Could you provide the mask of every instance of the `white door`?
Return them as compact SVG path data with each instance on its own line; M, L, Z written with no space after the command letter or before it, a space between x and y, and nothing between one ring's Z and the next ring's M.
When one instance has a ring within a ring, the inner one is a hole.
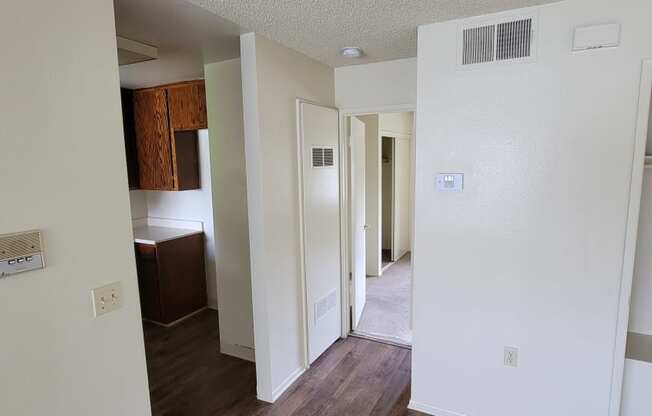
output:
M303 226L305 286L309 363L314 362L341 334L341 284L340 203L339 146L339 118L337 110L306 103L299 103L300 144L302 177Z
M352 286L353 330L357 329L366 301L366 236L365 193L365 124L355 117L350 117L350 171L351 175L350 186L351 216L351 240L352 244L351 257Z

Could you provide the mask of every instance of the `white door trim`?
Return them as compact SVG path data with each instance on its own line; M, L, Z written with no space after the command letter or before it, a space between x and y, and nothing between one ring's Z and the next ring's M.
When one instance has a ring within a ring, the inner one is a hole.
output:
M652 59L643 60L639 95L638 110L630 189L623 257L617 321L613 360L612 381L609 412L609 416L619 416L621 405L626 345L630 308L630 301L633 279L640 208L644 169L646 147L652 90Z
M416 105L410 104L400 104L374 107L346 108L339 110L340 118L340 181L342 224L342 235L347 237L342 239L342 315L342 338L347 338L351 330L351 302L349 276L351 271L350 258L351 236L349 224L351 213L350 201L348 197L349 163L348 164L350 142L347 133L345 121L346 117L385 113L414 112L416 127ZM412 178L414 178L414 169L415 155L412 151ZM414 219L414 207L412 205L410 215ZM411 235L414 236L414 225L412 221L411 228ZM413 127L412 140L416 140L416 135ZM413 252L412 263L415 257Z
M296 122L298 193L299 219L300 290L301 317L303 337L302 338L303 343L302 348L303 355L302 360L303 368L307 370L310 366L309 343L308 320L308 308L305 255L304 197L303 193L304 185L304 181L302 164L303 158L302 117L301 104L309 104L325 108L329 108L337 111L341 123L341 115L338 109L334 107L320 104L312 101L300 98L296 98ZM341 262L340 267L341 273L343 273L345 260L342 256L344 242L342 236L342 229L344 229L344 217L342 209L342 168L343 162L340 162L340 240ZM342 139L342 131L340 126L338 142L341 157ZM343 306L345 302L345 291L343 286L341 289L341 302Z

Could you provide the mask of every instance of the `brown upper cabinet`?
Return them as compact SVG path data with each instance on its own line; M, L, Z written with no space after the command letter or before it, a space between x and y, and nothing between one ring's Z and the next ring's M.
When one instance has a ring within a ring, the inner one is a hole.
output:
M168 100L171 128L177 131L182 130L190 130L203 129L207 128L207 119L204 81L172 85L167 88Z
M151 190L180 191L200 188L197 140L197 130L207 128L207 121L204 80L178 83L151 88L135 90L133 99L139 183L140 189Z
M129 189L138 189L139 187L138 165L136 144L134 120L133 101L133 92L132 90L121 88L121 98L123 121L123 129L126 153L126 158Z

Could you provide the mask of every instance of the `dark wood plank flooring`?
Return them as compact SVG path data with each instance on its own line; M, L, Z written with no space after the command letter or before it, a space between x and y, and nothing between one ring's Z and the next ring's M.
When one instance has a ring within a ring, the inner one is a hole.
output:
M357 338L350 338L336 342L287 392L272 405L256 400L255 364L219 353L218 319L216 311L207 310L172 328L165 328L144 322L145 342L153 416L346 416L416 416L422 413L406 410L410 394L410 350Z

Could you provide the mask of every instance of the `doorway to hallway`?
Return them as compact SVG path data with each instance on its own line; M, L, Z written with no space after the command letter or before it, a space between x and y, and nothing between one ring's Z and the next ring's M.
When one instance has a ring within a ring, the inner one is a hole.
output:
M411 214L413 202L413 112L381 113L350 116L345 119L349 141L349 166L348 173L350 212L351 316L351 334L405 346L411 345L411 306L412 294L411 261Z

